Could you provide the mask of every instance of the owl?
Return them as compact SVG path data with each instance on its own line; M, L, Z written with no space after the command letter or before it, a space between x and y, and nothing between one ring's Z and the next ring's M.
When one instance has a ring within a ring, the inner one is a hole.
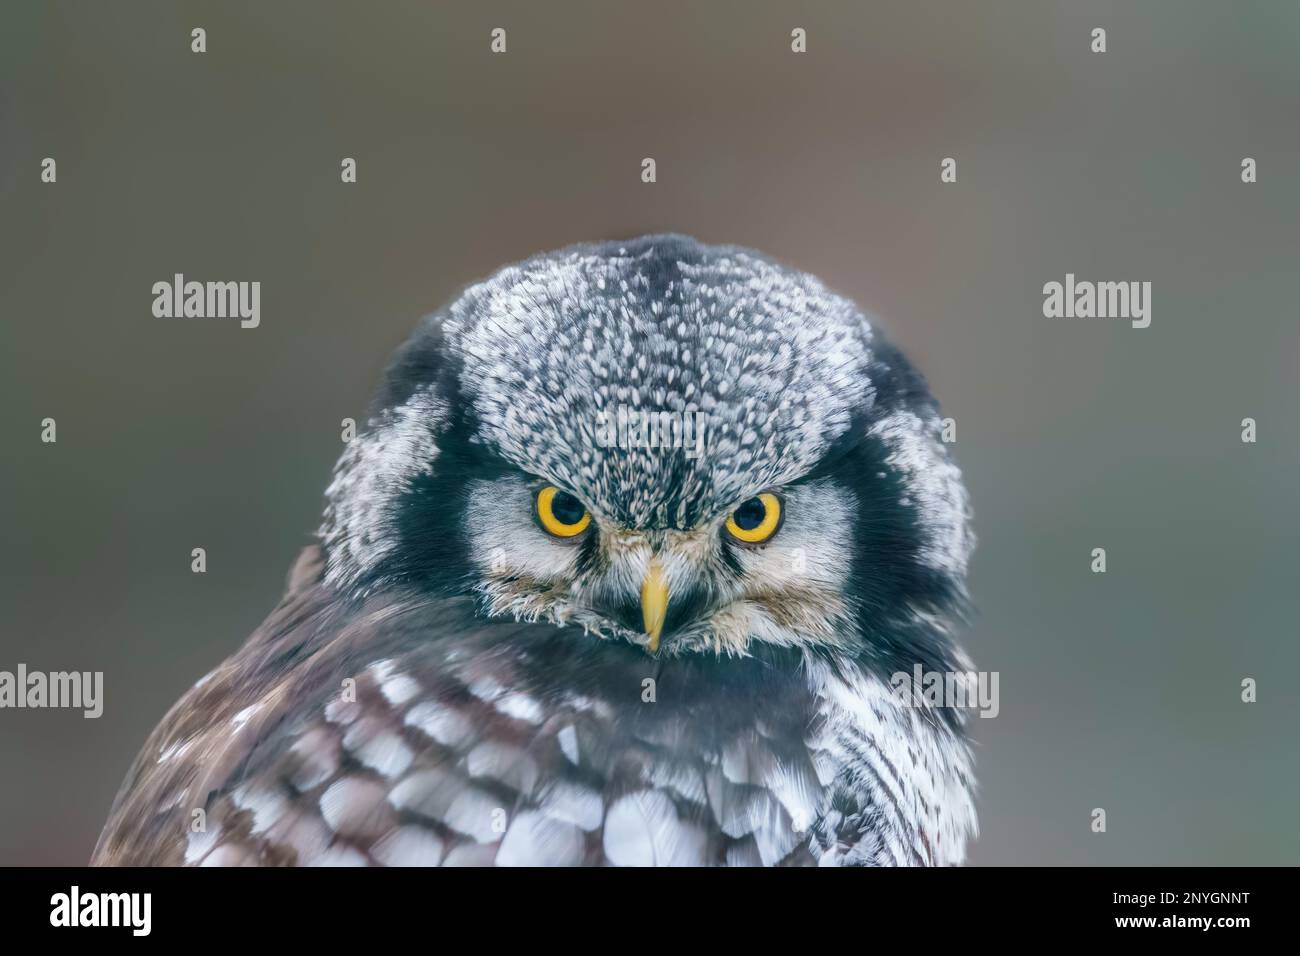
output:
M813 278L745 249L656 234L631 241L578 245L503 268L424 321L390 363L365 430L346 445L328 489L319 539L296 560L282 602L238 651L195 684L164 718L131 768L93 855L96 865L958 865L976 829L971 754L963 711L922 697L914 673L966 674L970 666L954 637L966 609L965 573L972 545L967 495L925 381L855 306Z

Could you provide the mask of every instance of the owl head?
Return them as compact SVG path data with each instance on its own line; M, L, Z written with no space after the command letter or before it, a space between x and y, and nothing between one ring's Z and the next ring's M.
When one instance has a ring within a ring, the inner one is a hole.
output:
M399 352L386 375L367 431L346 448L329 489L323 532L330 585L355 597L394 587L436 596L472 595L483 615L574 625L575 640L626 641L656 655L748 655L773 647L854 658L885 670L925 662L942 667L951 651L946 624L962 605L970 537L966 491L942 439L937 408L922 379L852 303L828 291L818 280L748 250L661 234L630 241L575 246L504 268L426 320Z

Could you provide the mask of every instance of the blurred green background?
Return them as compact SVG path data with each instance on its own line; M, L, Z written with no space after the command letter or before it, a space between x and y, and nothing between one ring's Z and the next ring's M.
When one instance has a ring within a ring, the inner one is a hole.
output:
M104 670L106 713L95 722L68 711L0 711L0 863L84 863L128 764L167 706L245 638L277 600L288 565L315 528L343 417L361 418L381 367L418 317L497 265L570 242L667 230L756 247L823 278L876 314L923 369L958 428L957 454L971 487L980 542L970 582L980 615L965 641L980 667L1001 672L1001 715L976 722L982 831L972 863L1300 863L1296 597L1300 198L1300 6L1280 2L656 3L9 2L0 20L0 668ZM191 278L262 281L262 327L241 331L237 321L154 319L150 286L178 271ZM1043 318L1041 287L1065 277L1153 282L1153 325ZM489 54L489 30L507 28L508 54ZM339 183L342 157L359 160L358 184ZM1108 574L1089 573L1091 548L1108 549ZM958 159L958 183L939 183L940 159ZM1239 682L1259 679L1259 703L1241 704ZM1239 441L1244 416L1259 420L1259 444ZM1257 158L1259 183L1240 182L1241 157ZM58 159L57 185L38 181L44 156ZM190 573L190 550L207 548L208 574ZM1107 809L1108 833L1089 832L1091 808ZM1094 26L1108 29L1108 53L1089 52ZM39 442L44 417L58 419L58 444ZM207 29L208 53L190 53L192 27ZM808 53L789 52L793 27L808 30ZM644 156L658 160L658 183L639 181Z

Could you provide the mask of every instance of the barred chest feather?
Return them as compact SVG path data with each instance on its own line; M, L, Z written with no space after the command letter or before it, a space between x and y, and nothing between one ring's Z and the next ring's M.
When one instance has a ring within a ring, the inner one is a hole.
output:
M958 734L923 710L904 707L881 681L785 652L744 659L655 659L636 648L567 629L476 620L467 601L426 602L389 596L355 608L342 608L318 583L290 597L243 649L192 690L160 725L128 778L94 857L101 864L276 865L917 865L961 863L974 826L968 747Z

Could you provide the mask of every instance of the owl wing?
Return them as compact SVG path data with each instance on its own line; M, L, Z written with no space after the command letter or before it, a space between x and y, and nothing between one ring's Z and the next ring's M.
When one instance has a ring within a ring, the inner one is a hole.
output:
M723 663L717 674L653 660L637 648L546 625L486 622L474 617L470 603L388 595L353 606L321 584L322 555L312 547L297 562L286 597L243 648L187 693L153 733L126 779L91 862L101 865L673 865L812 864L808 838L837 774L824 752L809 747L815 715L801 683L772 679L762 664Z

